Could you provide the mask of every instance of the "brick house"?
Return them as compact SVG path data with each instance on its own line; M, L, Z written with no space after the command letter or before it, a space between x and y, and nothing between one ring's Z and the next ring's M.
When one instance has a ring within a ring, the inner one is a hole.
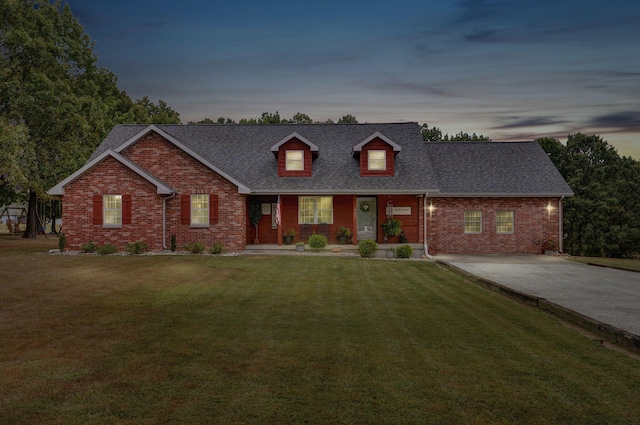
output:
M421 244L431 253L541 253L543 242L551 240L561 247L562 199L573 193L538 143L448 142L424 143L417 123L392 124L309 125L116 125L83 167L48 191L63 200L64 231L71 250L87 242L110 243L121 248L133 241L143 240L154 250L167 249L172 234L179 245L199 241L209 246L222 241L228 251L240 251L257 240L262 244L282 244L282 232L293 228L297 233L296 240L306 240L311 233L326 233L330 243L337 243L336 232L341 225L352 229L352 243L371 238L381 243L399 241L385 236L380 225L389 218L400 220L407 243ZM251 203L258 203L263 213L257 233L247 214Z

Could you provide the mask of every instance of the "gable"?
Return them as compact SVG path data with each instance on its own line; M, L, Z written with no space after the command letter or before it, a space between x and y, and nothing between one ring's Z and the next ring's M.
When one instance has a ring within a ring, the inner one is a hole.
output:
M188 142L183 141L154 125L151 125L146 127L141 131L131 137L123 143L117 146L114 151L119 153L124 151L132 146L151 133L155 132L168 142L172 144L190 156L229 181L238 187L238 193L247 194L251 192L249 188L238 179L222 169L206 158L195 150L190 147Z
M157 178L139 167L139 166L123 156L111 150L107 150L87 163L81 168L49 190L47 193L51 195L65 195L65 186L78 179L91 170L103 162L108 158L112 158L150 183L156 186L157 195L158 194L168 195L174 192L172 189Z

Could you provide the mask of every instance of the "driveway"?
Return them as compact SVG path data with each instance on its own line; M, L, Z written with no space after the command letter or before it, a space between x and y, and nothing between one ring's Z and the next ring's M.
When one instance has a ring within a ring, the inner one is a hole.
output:
M443 261L472 274L498 283L521 292L541 298L568 308L586 316L636 335L640 335L640 273L585 265L562 258L542 255L518 256L495 256L439 255L434 259Z

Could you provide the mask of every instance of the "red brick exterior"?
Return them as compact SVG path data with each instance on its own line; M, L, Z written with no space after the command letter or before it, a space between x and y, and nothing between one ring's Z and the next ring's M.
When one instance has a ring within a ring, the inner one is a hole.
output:
M559 199L539 198L438 198L430 197L427 202L435 207L431 213L427 209L428 245L430 255L445 254L542 254L542 244L548 240L559 241ZM464 229L464 212L470 210L482 210L482 234L465 234ZM510 234L498 234L496 230L496 214L497 210L509 210L514 212L514 232ZM546 207L551 204L551 211Z
M175 234L178 247L190 242L202 242L208 247L219 241L224 243L226 249L230 251L244 250L246 237L246 196L238 194L237 187L154 132L153 131L120 153L178 192L176 196L166 201L166 247L170 242L170 235ZM122 249L129 243L141 240L147 242L151 250L163 249L162 230L162 206L165 195L156 195L156 187L114 159L108 158L66 186L63 201L64 230L70 249L77 249L80 245L92 241L101 244L110 243ZM92 199L94 194L131 194L132 216L130 225L123 224L121 228L105 228L100 224L93 224L93 204ZM193 227L181 223L180 194L218 194L218 223L203 227Z

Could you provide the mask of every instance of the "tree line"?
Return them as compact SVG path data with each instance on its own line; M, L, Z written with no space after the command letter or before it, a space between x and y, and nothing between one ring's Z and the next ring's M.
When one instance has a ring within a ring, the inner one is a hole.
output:
M630 157L620 156L615 149L599 136L577 133L569 136L564 144L554 138L543 138L537 139L574 192L574 196L564 200L564 251L573 255L636 258L640 253L640 162Z

